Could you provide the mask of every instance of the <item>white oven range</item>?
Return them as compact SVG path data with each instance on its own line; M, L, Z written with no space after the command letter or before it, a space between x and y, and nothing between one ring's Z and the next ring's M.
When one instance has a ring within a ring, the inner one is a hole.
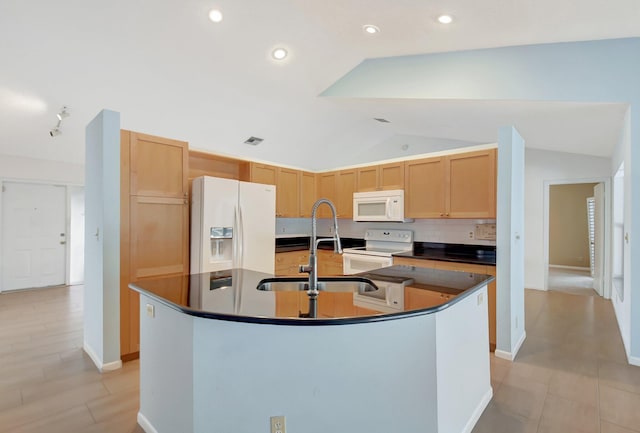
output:
M365 247L347 248L343 249L343 273L347 275L365 272L364 277L371 279L378 288L375 292L354 293L354 304L366 308L383 312L396 312L404 309L404 286L412 282L405 278L383 276L376 274L374 270L394 265L392 254L413 250L413 232L408 230L370 229L365 232Z
M347 275L365 272L385 267L392 266L393 262L392 255L397 253L411 251L413 250L413 232L408 230L374 229L370 229L365 232L365 247L347 248L343 249L343 273Z

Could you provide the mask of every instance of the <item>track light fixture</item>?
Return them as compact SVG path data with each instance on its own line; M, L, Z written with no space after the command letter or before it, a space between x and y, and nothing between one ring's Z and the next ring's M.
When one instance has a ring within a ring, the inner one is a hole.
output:
M51 137L55 137L62 134L61 127L62 120L68 117L69 117L70 114L67 106L63 106L60 111L56 114L58 120L56 126L49 131L49 133Z
M70 115L69 111L68 113L68 108L65 106L63 106L61 110L57 115L58 120L62 120Z

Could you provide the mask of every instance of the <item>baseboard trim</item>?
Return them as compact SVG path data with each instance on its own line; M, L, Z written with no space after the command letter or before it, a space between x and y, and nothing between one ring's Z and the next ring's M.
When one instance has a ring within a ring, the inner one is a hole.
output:
M629 364L640 367L640 357L628 356L628 360Z
M512 361L514 360L526 338L526 330L522 335L520 339L516 344L512 352L505 351L496 349L495 354L496 357L507 360Z
M147 433L158 433L158 432L153 426L149 420L139 411L137 415L137 421L141 428Z
M116 370L122 368L122 361L120 360L115 361L107 363L103 363L102 361L91 347L90 347L85 340L83 344L83 349L91 359L97 368L101 373Z
M561 265L549 265L549 268L551 268L568 269L571 270L590 271L590 268L588 267L571 266Z
M471 433L477 422L491 400L493 395L493 391L491 385L488 390L483 397L469 419L462 432L463 433Z

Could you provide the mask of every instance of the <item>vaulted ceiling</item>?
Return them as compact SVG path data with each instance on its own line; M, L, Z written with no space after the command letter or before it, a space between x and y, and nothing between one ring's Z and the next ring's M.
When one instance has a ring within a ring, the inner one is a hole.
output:
M189 141L191 148L310 169L322 169L494 141L498 125L514 124L531 147L608 157L617 138L625 109L623 104L548 103L521 101L418 101L321 98L319 94L366 58L514 45L640 36L640 2L636 0L437 0L428 2L417 0L146 0L58 0L2 0L0 10L0 153L4 154L81 163L84 158L84 127L103 107L120 112L123 128ZM61 107L67 105L72 115L62 121L60 136L49 137ZM282 62L270 58L274 47L285 47L290 55ZM221 23L210 22L208 14L213 7L223 11ZM243 143L250 135L265 138L258 147ZM445 12L455 19L450 25L440 24L436 18ZM382 31L371 36L363 31L364 24L374 24ZM387 124L374 121L374 116L393 120Z

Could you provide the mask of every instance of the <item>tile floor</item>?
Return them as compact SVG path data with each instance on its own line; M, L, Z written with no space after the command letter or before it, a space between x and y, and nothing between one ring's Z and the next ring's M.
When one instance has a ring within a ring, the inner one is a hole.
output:
M559 291L567 293L592 296L598 296L597 292L593 289L594 282L589 270L565 269L566 268L549 267L548 272L548 290L553 291Z
M475 427L473 433L535 433L640 433L640 368L627 365L611 303L596 296L581 296L573 294L526 290L526 322L527 338L516 360L512 363L491 356L491 368L494 397ZM119 371L99 374L82 349L82 286L34 290L0 294L0 433L144 433L137 423L139 364L130 361Z
M561 292L526 290L525 295L527 338L513 363L491 356L491 368L494 397L474 428L473 433L640 433L640 367L628 365L611 302L596 296L585 296Z

